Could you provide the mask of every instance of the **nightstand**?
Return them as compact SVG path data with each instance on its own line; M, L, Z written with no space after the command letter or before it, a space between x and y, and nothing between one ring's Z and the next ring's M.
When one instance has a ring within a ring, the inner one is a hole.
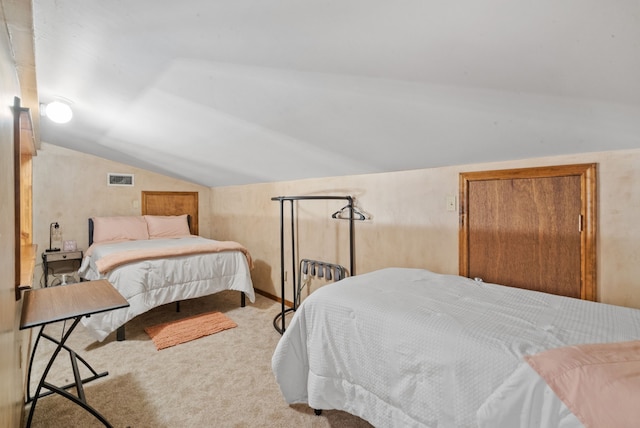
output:
M83 255L83 250L77 250L75 251L64 251L46 252L42 253L44 280L44 287L48 287L48 279L49 273L53 274L56 270L56 265L60 269L67 268L65 272L74 272L81 266ZM68 269L70 265L72 269Z

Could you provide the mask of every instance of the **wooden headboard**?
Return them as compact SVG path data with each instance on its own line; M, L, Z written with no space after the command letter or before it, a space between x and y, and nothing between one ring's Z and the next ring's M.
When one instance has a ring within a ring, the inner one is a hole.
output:
M191 220L190 225L191 234L198 235L199 228L198 213L198 192L182 192L160 191L142 191L141 212L142 215L179 215L188 214Z

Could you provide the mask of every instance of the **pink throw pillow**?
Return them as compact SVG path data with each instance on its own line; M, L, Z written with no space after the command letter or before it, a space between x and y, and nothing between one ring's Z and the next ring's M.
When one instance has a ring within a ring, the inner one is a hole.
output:
M149 239L147 224L142 216L114 216L110 217L93 217L94 228L93 237L93 243L101 243L114 241L135 240L140 240Z
M161 216L145 215L144 218L146 221L148 228L149 236L151 239L164 238L177 238L191 235L189 228L186 214L182 215L176 216Z

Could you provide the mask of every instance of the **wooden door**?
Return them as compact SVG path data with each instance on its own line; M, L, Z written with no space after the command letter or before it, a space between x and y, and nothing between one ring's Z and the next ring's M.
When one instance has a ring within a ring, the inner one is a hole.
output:
M467 173L461 174L461 195L460 274L469 277L478 277L485 281L595 301L595 164Z

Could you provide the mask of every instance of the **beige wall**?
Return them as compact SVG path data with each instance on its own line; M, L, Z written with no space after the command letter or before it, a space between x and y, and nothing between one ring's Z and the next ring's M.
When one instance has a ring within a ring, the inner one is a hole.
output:
M63 240L76 240L79 248L86 249L88 241L88 218L96 216L125 215L140 215L141 191L197 191L199 195L199 227L201 236L210 236L209 188L165 176L49 144L43 143L38 154L34 159L33 188L33 208L34 240L41 252L49 247L49 225L53 222L59 222ZM134 187L107 186L107 173L134 173ZM36 284L42 283L41 257L37 257Z
M63 228L63 239L75 239L82 248L86 248L88 217L99 215L127 215L141 212L134 205L140 198L140 190L197 190L200 196L200 229L202 235L216 239L239 241L248 247L254 257L256 266L252 273L256 288L280 297L279 203L271 200L275 196L324 194L353 195L361 208L372 216L370 220L356 223L356 273L363 273L389 266L418 267L444 273L458 273L458 212L446 211L446 195L457 195L459 172L577 163L597 163L599 180L598 285L598 299L603 302L640 308L640 274L639 253L640 229L635 223L640 205L640 150L589 153L545 158L387 173L215 188L207 188L44 143L34 162L34 237L41 251L48 247L49 224L57 220ZM348 265L348 222L331 219L331 214L345 205L344 201L304 201L297 204L298 220L296 231L299 237L298 256ZM135 173L135 188L106 187L106 172ZM286 266L288 283L285 298L291 300L291 274L289 246L289 221L286 225ZM289 203L284 207L288 219Z
M279 204L270 198L281 195L346 194L356 197L358 205L372 216L370 221L356 222L356 272L363 273L389 266L420 267L438 272L454 274L458 273L458 213L446 211L446 195L457 195L459 172L579 163L598 163L599 188L598 279L598 301L640 308L640 245L640 227L636 226L640 205L640 150L611 152L574 155L516 161L312 180L217 188L211 192L212 233L215 238L239 240L248 247L257 263L253 273L255 286L269 294L280 295ZM336 262L348 266L347 222L330 219L330 215L344 204L340 201L330 202L303 201L298 204L299 214L298 234L300 244L297 250L300 257ZM286 299L291 300L291 275L288 271ZM287 250L286 269L291 270L290 254ZM286 245L288 251L290 239L287 232Z

